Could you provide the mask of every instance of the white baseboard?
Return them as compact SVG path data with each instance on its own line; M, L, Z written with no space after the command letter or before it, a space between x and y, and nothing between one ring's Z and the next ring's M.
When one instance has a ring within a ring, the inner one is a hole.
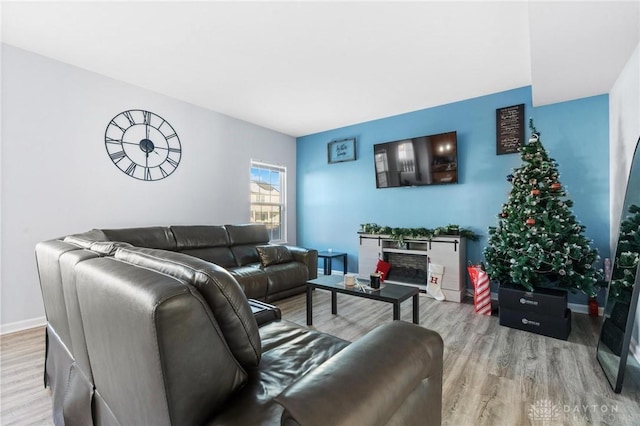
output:
M12 333L46 325L46 316L31 319L19 321L11 323L5 324L0 325L0 335Z
M331 273L331 275L340 275L340 276L344 275L344 272L341 270L332 270ZM323 271L324 270L319 268L317 273L319 277L320 276L324 275Z

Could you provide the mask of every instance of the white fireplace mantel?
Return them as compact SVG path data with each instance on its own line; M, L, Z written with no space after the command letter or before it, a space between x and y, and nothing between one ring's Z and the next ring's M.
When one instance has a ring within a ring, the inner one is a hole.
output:
M398 248L397 242L389 235L383 235L364 233L358 233L359 242L358 263L358 275L363 279L368 279L370 273L375 271L378 260L381 259L391 263L388 283L417 286L422 290L426 290L428 264L433 263L445 266L444 273L442 280L441 287L446 299L450 301L461 302L466 294L467 283L465 266L466 262L466 239L458 235L437 236L430 239L425 238L405 239L406 248ZM416 272L415 276L406 277L409 273L394 276L394 259L396 259L395 269L409 269L414 268L424 273ZM398 260L398 256L414 256L413 260Z

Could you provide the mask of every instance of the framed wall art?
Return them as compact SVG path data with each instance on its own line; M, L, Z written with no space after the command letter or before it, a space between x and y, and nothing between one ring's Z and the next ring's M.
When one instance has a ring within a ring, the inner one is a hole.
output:
M328 143L328 163L336 163L356 160L356 142L355 138L348 138L340 140L333 141Z
M523 104L496 109L496 154L500 155L504 154L517 153L519 149L524 143L524 104Z

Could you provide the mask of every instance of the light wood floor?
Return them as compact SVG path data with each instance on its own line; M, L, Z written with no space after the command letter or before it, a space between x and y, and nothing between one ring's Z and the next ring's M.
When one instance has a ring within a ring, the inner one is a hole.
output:
M43 326L25 331L6 335L0 337L0 425L4 426L15 425L53 425L51 407L51 399L49 390L43 387L45 344L45 330Z
M500 326L497 317L487 317L474 314L472 304L441 302L420 296L420 325L438 331L445 341L443 396L443 425L636 425L640 424L640 389L632 383L625 383L621 395L612 392L595 358L598 327L598 320L581 314L573 314L572 332L567 342ZM3 336L1 340L1 364L0 425L52 425L50 393L41 386L44 355L44 329L40 328ZM392 317L391 304L338 295L338 316L331 315L329 293L319 290L314 292L314 328L353 341ZM276 303L282 310L284 319L306 325L305 297L300 295ZM411 321L411 300L402 304L402 320ZM532 408L541 408L545 404L551 409L546 417Z

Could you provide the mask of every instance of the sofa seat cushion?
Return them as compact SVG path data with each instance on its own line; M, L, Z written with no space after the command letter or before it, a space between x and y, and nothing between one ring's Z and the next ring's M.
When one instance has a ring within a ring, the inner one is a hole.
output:
M290 251L286 246L274 245L262 245L256 247L260 260L262 267L266 267L279 264L286 263L293 261L293 257Z
M268 279L268 294L272 295L278 293L297 287L304 286L308 278L308 272L307 268L304 264L297 262L289 262L291 263L286 263L269 266L262 269L266 272Z
M266 273L260 268L260 264L250 264L250 265L238 267L230 268L229 271L233 277L237 280L247 297L251 299L265 300L267 294L268 284L268 278Z
M279 425L283 408L273 400L286 388L308 372L316 368L347 346L349 342L330 335L302 327L284 320L272 322L261 327L260 332L262 344L262 359L258 367L248 371L249 377L247 385L229 400L225 411L210 421L207 425Z
M137 248L120 248L114 256L118 259L171 276L194 286L202 295L210 307L223 333L231 351L241 365L246 368L258 365L261 355L261 346L257 322L249 306L246 296L237 282L230 273L221 267L185 254L160 250Z

